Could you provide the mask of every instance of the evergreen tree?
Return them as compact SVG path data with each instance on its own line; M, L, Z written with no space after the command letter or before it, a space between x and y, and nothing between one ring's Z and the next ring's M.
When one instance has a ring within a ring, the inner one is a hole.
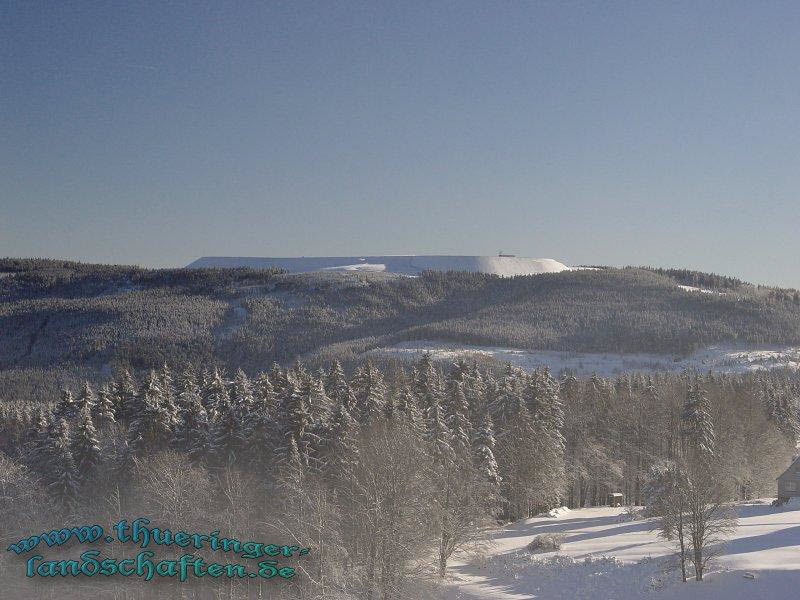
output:
M333 406L331 401L326 392L322 379L310 378L308 381L304 391L304 397L306 398L312 420L316 424L323 425L330 417Z
M483 376L477 368L474 364L465 380L464 391L467 401L469 409L468 415L473 426L476 427L485 410L487 389L486 383Z
M471 445L472 427L467 415L469 410L463 388L463 382L456 380L452 380L450 384L450 389L448 401L445 407L445 422L451 433L451 446L457 455L464 456L469 455Z
M254 390L254 413L262 412L265 414L272 414L276 408L277 398L274 387L267 373L262 373L255 379Z
M698 379L687 387L687 393L681 417L682 423L682 435L688 444L690 452L696 450L703 454L713 455L715 447L715 437L709 403L705 393Z
M247 429L246 457L249 462L257 465L263 463L275 447L275 440L281 436L274 418L277 411L277 399L269 377L262 373L255 381L253 401Z
M800 435L800 406L796 395L788 388L777 388L770 380L761 383L759 393L762 405L768 417L789 440L796 440Z
M403 420L406 424L413 428L417 428L421 426L421 415L418 408L413 394L409 386L404 386L397 395L396 405L394 410L398 417Z
M451 446L452 433L448 429L443 416L440 404L438 400L434 400L427 409L425 413L425 426L424 439L428 444L433 461L435 465L439 465L450 462L454 459L455 454Z
M242 457L247 439L245 420L243 412L245 408L243 404L235 404L232 399L217 405L217 416L213 426L212 452L218 465L230 465L235 463Z
M219 369L215 368L209 379L205 384L203 390L203 404L211 421L215 420L220 409L228 404L230 400L230 395L227 383L223 378L222 374Z
M118 420L122 422L129 423L139 412L141 408L138 402L139 398L136 383L133 377L129 371L125 370L120 375L114 386L115 398L115 414Z
M78 397L75 402L76 408L75 416L80 415L85 409L92 410L97 401L96 397L88 381L86 381Z
M160 386L165 395L175 395L176 392L174 384L174 379L172 371L167 363L165 362L159 371Z
M269 376L272 385L277 398L283 398L285 395L288 382L288 377L287 372L280 367L277 363L273 363L270 369Z
M77 499L79 483L76 465L71 449L70 429L66 417L60 417L54 424L50 433L47 451L49 461L45 475L48 493L68 508L72 507Z
M425 413L433 404L441 402L441 388L439 375L434 365L430 353L424 353L416 366L414 382L414 391L419 405Z
M242 369L238 369L236 374L233 379L232 388L231 399L237 410L244 419L248 418L252 410L255 401L253 388L249 379Z
M61 396L59 401L56 405L53 412L53 417L56 421L62 418L67 419L72 419L78 414L78 406L74 399L72 392L67 389L62 389Z
M307 466L312 444L312 434L311 430L312 422L311 415L305 400L294 382L290 380L287 383L286 394L279 405L276 417L277 424L280 435L279 445L276 449L278 454L285 458L292 444L296 447L303 461Z
M393 393L386 394L387 395L383 410L383 416L386 422L391 425L394 424L397 417L397 411L396 407Z
M160 386L161 380L156 372L151 371L149 378L141 388L137 402L141 408L139 413L134 416L130 426L129 435L129 444L132 450L137 454L146 448L161 449L169 447L176 422L175 413L177 409L171 401L164 397Z
M193 463L201 463L210 455L213 444L213 436L207 413L202 402L199 386L186 383L182 387L179 397L181 408L175 432L175 439L177 447L187 452Z
M375 422L381 417L385 401L386 389L382 373L368 360L365 365L356 372L353 383L353 388L356 398L356 403L354 415L358 422L363 426L368 426Z
M354 409L356 401L355 395L347 381L341 365L338 361L334 361L331 366L328 372L325 384L325 389L331 401L331 405L335 407L342 404L351 414Z
M488 412L484 412L479 419L479 424L474 433L472 443L472 448L476 467L481 478L495 488L495 493L499 493L499 487L502 479L499 473L499 468L494 455L495 444L493 424Z
M498 395L489 407L494 420L499 425L504 428L509 427L516 421L524 409L529 414L521 393L518 389L514 375L505 377L498 391Z
M52 417L42 406L36 408L33 421L29 435L31 442L27 463L35 471L41 474L45 473L49 465L50 460L49 453L49 439L52 432L54 424Z
M109 384L104 384L100 389L97 396L97 400L91 410L94 421L101 430L110 428L116 421L114 403L114 392Z
M89 404L85 404L78 417L71 445L72 455L75 463L76 471L79 480L84 482L91 478L95 473L102 460L97 431L94 426L91 415Z
M179 418L181 418L185 410L197 399L201 397L201 390L197 375L191 367L188 367L181 372L176 386L175 401Z
M564 424L564 413L560 399L558 383L551 377L547 368L534 373L527 389L531 392L527 399L529 409L535 425L539 432L552 440L552 451L563 455L565 442L562 431Z
M357 458L357 440L358 424L348 411L344 404L338 404L334 409L324 437L323 450L324 460L323 469L330 469L335 477L340 480L344 479L353 467Z
M260 465L266 461L275 448L275 441L279 434L275 421L271 418L271 413L261 406L252 414L247 433L247 441L244 454L249 463L253 465ZM256 407L260 406L257 402Z

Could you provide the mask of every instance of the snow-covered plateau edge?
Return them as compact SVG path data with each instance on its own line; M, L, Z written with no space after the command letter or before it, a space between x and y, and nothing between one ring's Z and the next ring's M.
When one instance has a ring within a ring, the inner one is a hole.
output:
M453 361L463 357L468 360L477 359L493 359L502 363L508 363L527 370L547 366L554 374L566 370L574 371L578 375L589 375L593 373L610 376L625 372L680 372L686 369L734 373L781 368L800 369L800 346L768 346L751 347L728 345L715 345L696 351L687 357L647 354L588 353L528 350L514 348L468 345L437 341L407 341L388 347L377 348L366 353L401 359L416 360L424 353L430 353L434 360Z

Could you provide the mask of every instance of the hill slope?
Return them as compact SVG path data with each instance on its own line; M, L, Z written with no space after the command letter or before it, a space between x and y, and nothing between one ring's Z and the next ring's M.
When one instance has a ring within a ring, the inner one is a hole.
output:
M753 287L731 279L684 271L656 271L636 268L564 271L533 276L504 278L480 273L426 271L414 279L389 273L331 272L288 274L270 270L236 269L185 269L159 270L53 261L7 259L0 261L0 371L42 369L84 369L93 373L118 367L149 368L165 362L234 365L256 372L274 362L360 360L364 351L414 340L436 340L450 343L564 352L686 354L714 343L800 345L800 298L795 291ZM690 292L678 285L702 288L715 293Z

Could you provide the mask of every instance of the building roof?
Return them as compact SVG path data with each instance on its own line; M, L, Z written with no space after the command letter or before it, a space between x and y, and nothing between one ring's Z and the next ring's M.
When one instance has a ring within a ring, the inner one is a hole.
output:
M800 455L797 455L792 461L787 469L776 478L776 480L779 479L791 471L794 466L799 462L800 462Z

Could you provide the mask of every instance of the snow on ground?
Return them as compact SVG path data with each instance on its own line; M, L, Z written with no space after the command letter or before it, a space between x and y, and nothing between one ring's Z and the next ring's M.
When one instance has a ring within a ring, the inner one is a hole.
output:
M572 511L567 507L560 507L554 508L543 514L538 515L544 517L557 518L562 516Z
M383 271L407 275L416 275L426 270L479 272L507 276L540 274L570 270L569 266L552 259L540 259L511 256L464 256L422 255L383 256L321 257L277 258L243 257L202 257L187 266L191 268L228 268L241 267L260 268L279 267L293 273L333 270Z
M785 367L793 369L800 369L800 347L740 347L729 345L711 346L697 351L687 357L678 357L650 354L585 353L525 350L503 347L475 346L434 341L408 341L386 348L379 348L368 352L402 359L415 360L428 351L435 360L453 361L460 357L468 359L491 358L503 363L508 362L526 370L546 366L555 374L565 369L574 371L579 375L589 375L593 373L609 376L624 372L680 372L686 369L722 372L742 372Z
M699 292L708 294L719 293L721 292L715 292L715 291L687 285L680 285L679 283L678 287L688 292Z
M321 268L322 271L359 271L378 272L382 272L386 270L386 264L358 263L360 264L347 265Z
M517 522L492 533L489 549L479 556L460 555L453 562L441 597L447 600L513 600L530 599L557 600L561 599L628 600L643 598L654 600L710 600L715 599L736 600L798 597L800 585L800 505L792 504L778 508L763 501L737 506L739 526L726 545L721 556L702 581L683 583L674 569L671 544L659 538L649 520L626 520L625 509L605 507L578 509L552 517L542 516ZM561 533L565 538L559 551L533 554L524 549L534 536L543 533Z

